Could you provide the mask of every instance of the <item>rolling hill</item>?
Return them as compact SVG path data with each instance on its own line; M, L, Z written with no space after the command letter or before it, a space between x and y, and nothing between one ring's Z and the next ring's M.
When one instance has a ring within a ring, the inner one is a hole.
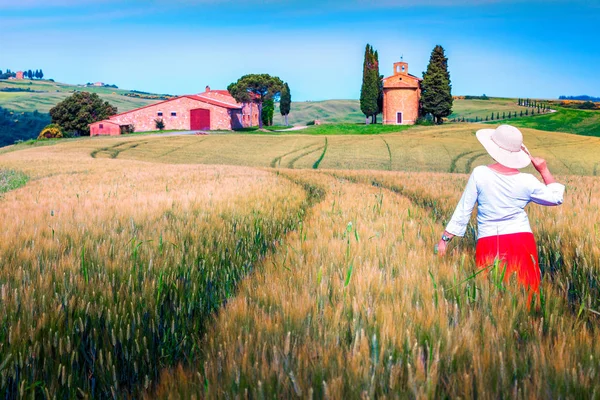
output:
M135 94L134 91L105 87L91 87L67 84L43 80L39 81L27 80L0 80L0 107L13 111L26 112L31 112L36 110L42 113L46 113L55 105L76 91L85 91L98 94L102 98L117 107L119 112L122 112L154 103L159 100L129 97L125 94Z

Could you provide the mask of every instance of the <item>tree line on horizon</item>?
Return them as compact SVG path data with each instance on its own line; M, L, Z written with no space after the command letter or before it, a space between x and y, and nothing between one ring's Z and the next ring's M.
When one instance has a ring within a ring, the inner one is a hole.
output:
M432 51L427 69L423 74L423 79L421 83L421 97L419 107L419 117L421 121L427 115L431 115L436 124L441 124L444 117L448 117L452 112L453 98L451 92L451 82L448 67L448 59L442 46L438 45ZM365 51L363 66L363 76L360 99L360 108L366 119L366 124L377 123L377 115L383 112L383 75L380 75L378 53L371 45L367 44Z
M33 71L31 69L27 70L23 70L24 76L24 78L33 79L43 79L44 75L42 69L37 70ZM8 69L4 72L0 69L0 79L8 79L12 77L16 77L16 72L10 71L12 70Z
M561 95L560 97L559 95L559 100L572 100L585 101L596 102L600 102L600 97L597 97L586 95L569 96Z

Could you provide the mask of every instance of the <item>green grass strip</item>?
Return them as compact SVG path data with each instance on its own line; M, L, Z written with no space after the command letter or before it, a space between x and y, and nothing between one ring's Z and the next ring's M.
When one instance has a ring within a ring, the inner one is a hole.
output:
M0 170L0 194L1 194L17 189L26 185L30 178L25 174L19 171L11 170Z
M327 150L328 145L328 141L326 137L325 140L325 146L323 147L323 151L321 155L317 161L313 164L313 169L318 169L321 162L323 160Z

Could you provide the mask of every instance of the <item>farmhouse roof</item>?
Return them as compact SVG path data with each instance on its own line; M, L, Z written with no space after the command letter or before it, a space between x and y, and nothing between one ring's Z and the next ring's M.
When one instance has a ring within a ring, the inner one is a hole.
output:
M97 121L89 125L92 125L102 123L107 123L116 125L120 126L120 124L110 120L106 119L106 120Z
M169 102L177 100L184 98L188 98L197 101L202 102L220 107L231 109L241 109L242 105L235 103L236 104L217 100L199 95L184 95L177 97L173 98L156 103L151 104L135 109L116 114L110 117L111 119L115 117L120 116L141 110L146 108L168 103Z
M236 103L232 96L231 99L234 102L228 102L205 96L203 94L199 94L197 95L186 95L185 97L191 98L197 100L209 103L214 105L223 107L231 109L238 109L242 108L240 104Z

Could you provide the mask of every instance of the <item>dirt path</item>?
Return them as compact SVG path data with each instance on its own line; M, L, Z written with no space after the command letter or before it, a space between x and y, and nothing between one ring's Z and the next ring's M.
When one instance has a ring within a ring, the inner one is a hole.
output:
M286 129L279 130L275 130L272 132L285 132L296 131L303 130L308 128L308 126L294 126L294 127Z

